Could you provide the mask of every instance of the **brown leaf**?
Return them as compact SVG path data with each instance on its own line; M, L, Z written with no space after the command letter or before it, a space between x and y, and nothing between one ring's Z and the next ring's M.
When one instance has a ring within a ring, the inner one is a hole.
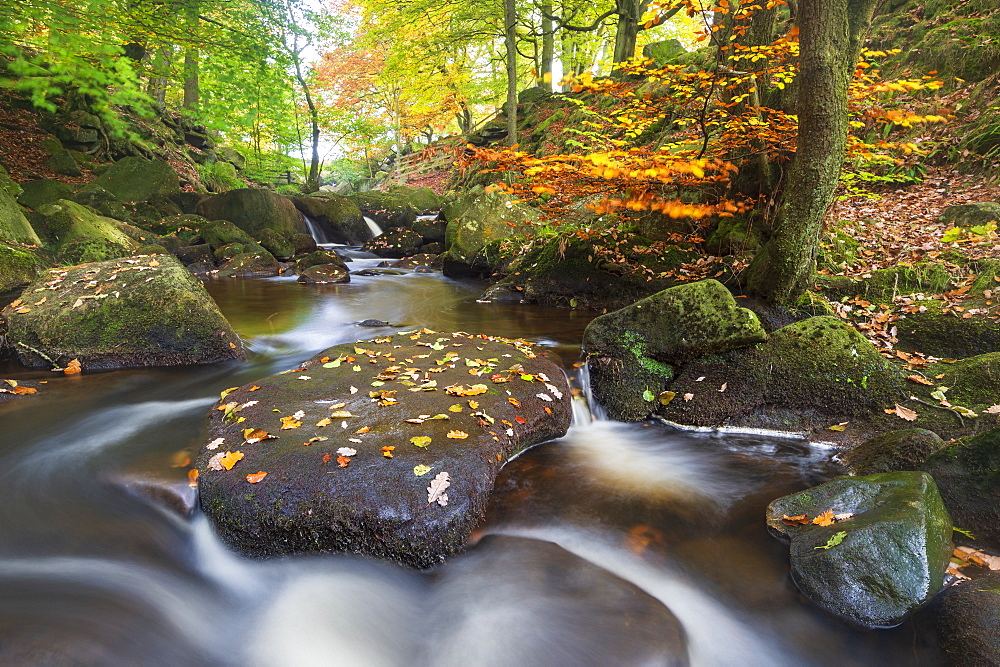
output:
M915 411L909 409L902 406L898 404L895 404L895 408L892 412L896 414L899 417L907 421L913 421L917 419L918 415Z
M345 468L347 467L351 460L351 458L341 455L337 456L338 467Z
M914 374L907 376L907 379L920 384L930 386L934 386L934 383L919 375Z
M809 519L806 515L802 515L790 516L784 513L781 519L782 522L788 525L804 525L809 523Z

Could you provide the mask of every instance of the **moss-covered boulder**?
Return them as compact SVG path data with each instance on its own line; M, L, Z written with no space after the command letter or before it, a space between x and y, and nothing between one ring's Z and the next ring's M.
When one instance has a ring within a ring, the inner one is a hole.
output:
M960 358L1000 351L1000 322L985 316L962 317L962 313L946 308L946 302L937 300L926 300L919 303L923 308L922 312L908 313L895 323L898 341L897 347L943 358Z
M505 279L521 293L524 302L557 307L577 307L598 310L611 310L621 308L680 283L671 273L684 263L694 261L697 254L674 245L656 244L636 235L625 235L615 238L608 235L599 245L606 241L611 252L597 252L593 240L584 240L572 233L551 238L544 242L536 242L526 254L510 263L504 271L507 275ZM496 247L491 243L481 251L480 256ZM491 265L503 266L502 257Z
M657 403L653 399L667 389L678 365L698 356L723 352L763 341L767 337L756 316L749 310L739 307L729 291L716 280L704 280L667 289L624 308L595 318L585 329L583 345L587 354L592 391L611 418L626 421L640 420L649 416Z
M387 192L375 191L367 191L352 194L347 196L362 212L364 216L371 218L383 229L391 227L399 227L408 229L416 219L417 211L405 198Z
M213 363L243 357L243 345L203 286L172 256L126 258L50 270L40 276L24 293L31 295L31 303L21 309L5 308L0 315L6 323L8 344L23 364L36 367L66 364L77 358L84 369L109 369L140 366L158 366Z
M515 202L510 196L500 192L491 192L472 196L461 205L461 216L448 219L446 234L446 251L443 257L445 275L452 277L463 277L467 275L479 275L478 271L470 270L481 250L489 244L518 235L529 235L535 232L535 225L541 217L534 209Z
M770 530L790 542L791 576L805 596L828 611L870 628L892 627L901 623L908 614L928 602L940 590L952 547L952 524L933 479L922 472L898 472L858 477L839 477L819 486L775 500L767 508L766 519ZM835 515L852 515L829 525L788 523L782 517L805 516L809 521L829 510Z
M904 399L902 374L886 360L864 336L834 317L820 315L779 328L763 344L725 354L699 358L685 365L669 388L678 398L656 408L657 415L678 423L702 426L726 425L756 427L795 431L820 429L842 421L884 415L883 410Z
M347 197L332 195L322 197L297 197L293 201L298 210L306 216L319 228L322 237L316 240L322 243L336 243L350 245L361 245L373 235L365 221L361 210L354 201Z
M941 437L935 432L920 428L911 428L892 431L884 433L842 453L839 458L853 474L859 475L918 470L928 457L946 445Z
M491 631L498 637L518 637L517 642L503 642L503 660L508 664L532 665L541 662L566 665L658 665L662 667L681 667L689 664L685 628L665 604L634 584L550 542L502 535L488 535L438 573L428 604L439 612L425 639L434 647L446 647L447 655L482 655L483 637L479 632L469 632L468 618L488 614ZM552 652L554 646L559 646L557 660ZM539 620L543 618L544 630L539 631Z
M33 281L44 264L34 251L0 241L0 293L4 293L22 286L27 285Z
M236 254L223 263L219 268L218 276L223 277L255 278L264 277L271 277L279 275L281 271L281 267L276 259L266 250L262 248Z
M420 235L425 243L430 243L443 242L446 236L447 222L439 217L429 217L421 216L419 219L415 220L411 228L416 233Z
M939 644L943 653L943 663L952 666L977 666L1000 665L1000 572L992 572L981 577L949 587L937 597L932 607Z
M445 198L438 195L431 189L427 187L396 185L390 187L386 193L408 204L415 210L418 215L430 214L439 211L445 202Z
M150 160L139 157L126 157L113 164L110 168L93 181L92 186L101 188L114 195L122 202L135 202L148 201L158 196L166 196L180 191L178 176L172 167L164 160Z
M264 189L241 188L212 196L199 202L197 213L210 220L228 220L255 238L265 229L270 229L287 237L304 230L301 215L295 207L291 200Z
M16 200L23 191L21 185L11 179L6 169L0 164L0 190L5 192Z
M310 284L345 283L350 282L350 272L346 265L342 261L338 263L331 263L315 265L311 266L300 272L298 277L297 282L305 284Z
M0 241L31 245L41 245L41 240L25 216L23 211L13 196L5 190L0 189Z
M419 234L411 230L399 228L392 228L386 230L380 235L371 239L363 245L363 250L384 258L398 259L416 254L421 248L423 241Z
M271 229L264 229L257 235L257 242L271 253L276 258L282 261L286 261L294 256L295 252L294 234L290 235L281 234Z
M1000 428L995 428L976 436L962 439L930 456L919 468L934 477L956 526L975 534L977 543L988 548L1000 549L1000 504L997 500L1000 496Z
M991 222L1000 224L1000 202L978 202L974 203L947 206L935 222L949 224L960 227L980 226Z
M90 208L68 200L59 200L55 203L42 206L37 213L44 215L46 229L54 239L53 245L60 263L69 265L88 262L103 261L132 254L141 244L130 235L119 221L100 215Z
M207 243L214 248L219 248L233 243L250 244L256 243L248 233L231 222L224 220L205 221L199 216L185 216L201 220L198 230L198 234L203 242Z
M355 552L424 569L463 549L472 530L482 518L496 475L505 462L531 445L563 435L570 424L571 410L567 381L558 366L535 355L524 343L471 334L442 334L424 330L331 347L287 372L260 379L225 396L210 412L207 441L197 459L201 505L226 543L244 553L260 556L308 552ZM429 486L447 493L447 498L427 491ZM482 377L469 374L469 369L482 371Z
M332 251L324 250L317 250L300 257L296 259L294 266L295 272L300 273L311 267L326 264L336 264L343 265L345 270L347 269L345 262L339 255Z
M18 203L28 208L37 209L44 205L49 204L61 199L70 199L73 194L73 188L61 182L51 179L36 179L22 184L23 191L17 198Z

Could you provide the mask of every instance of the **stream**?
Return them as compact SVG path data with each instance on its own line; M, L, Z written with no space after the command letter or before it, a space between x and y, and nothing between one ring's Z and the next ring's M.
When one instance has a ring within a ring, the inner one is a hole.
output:
M625 633L603 631L624 613L606 597L566 578L575 571L602 578L598 591L626 589L650 609L662 602L683 624L693 665L936 665L934 641L912 621L892 630L860 631L803 600L788 577L787 547L768 535L763 518L768 501L839 475L830 448L768 435L678 431L662 424L621 424L593 418L582 397L576 399L574 423L566 437L534 447L504 466L484 520L467 552L426 574L352 555L249 560L229 552L200 513L189 520L124 490L118 482L141 474L183 479L183 449L202 444L205 414L221 391L285 369L331 345L418 327L528 338L559 359L583 395L587 384L577 367L580 339L590 316L575 311L476 301L485 285L423 273L400 275L355 276L345 285L300 285L291 278L210 281L207 287L252 352L247 361L200 367L133 370L68 376L0 365L2 378L48 380L37 397L0 405L0 664L89 665L592 665L655 664L659 629L640 613ZM352 272L382 261L350 250ZM393 327L360 328L364 319L388 320Z

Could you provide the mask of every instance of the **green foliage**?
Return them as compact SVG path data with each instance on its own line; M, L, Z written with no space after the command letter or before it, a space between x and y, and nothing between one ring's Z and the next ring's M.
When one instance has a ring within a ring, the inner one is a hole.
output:
M246 187L246 183L241 179L237 175L235 167L230 163L222 161L216 161L197 166L197 170L202 182L210 191L217 192L225 192L229 190Z

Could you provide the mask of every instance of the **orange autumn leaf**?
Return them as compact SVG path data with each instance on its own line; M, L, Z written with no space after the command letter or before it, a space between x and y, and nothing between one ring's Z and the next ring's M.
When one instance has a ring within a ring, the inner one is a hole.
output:
M370 426L366 426L359 429L354 432L356 434L362 434L366 433L370 431Z
M517 414L514 418L515 421L520 424L524 424L527 423L527 419Z
M788 525L804 525L809 523L809 518L805 515L800 515L790 516L784 513L782 517L782 522Z
M907 379L920 384L929 386L933 386L934 383L919 375L914 374L907 376Z
M236 463L244 458L244 454L238 450L234 452L228 452L219 458L219 463L227 470L231 470L236 464Z
M261 387L257 385L255 385L251 387L248 391L256 391L260 389Z
M81 364L78 359L72 359L66 366L63 370L63 373L67 375L71 375L80 373L82 369Z
M191 487L196 487L199 474L199 470L195 468L188 471L188 485Z
M246 481L252 484L258 483L264 479L269 473L262 471L252 474L246 475Z
M395 450L395 446L385 446L381 448L384 457L389 458L393 458L393 451Z
M351 460L351 458L342 455L338 455L337 458L338 467L345 468L347 467Z
M450 430L446 437L454 439L464 439L470 436L469 434L463 431L457 430Z
M831 509L820 514L813 519L811 523L821 526L829 526L834 524L836 520L834 513Z
M329 453L324 453L322 457L322 461L325 463L329 463L332 459L331 454Z
M512 397L508 397L508 402L515 407L520 407L520 401L517 399Z
M37 393L37 389L20 385L13 387L10 391L17 395L24 395Z

